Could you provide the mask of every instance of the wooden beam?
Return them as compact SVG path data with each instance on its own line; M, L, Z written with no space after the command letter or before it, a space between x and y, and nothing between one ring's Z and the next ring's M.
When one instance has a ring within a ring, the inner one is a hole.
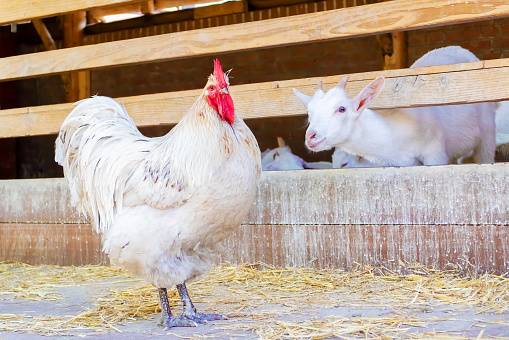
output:
M129 13L142 13L142 3L131 3L127 4L123 4L118 6L114 6L104 7L93 9L89 11L89 16L99 21L104 21L104 17L110 15L122 14Z
M146 14L151 14L155 12L154 0L149 0L141 3L141 13Z
M386 33L382 34L376 35L376 38L379 48L381 64L383 70L387 70L391 69L390 64L390 56L394 54L394 49L392 35L391 33Z
M293 171L263 171L255 201L244 223L252 225L268 225L272 224L305 225L315 224L326 225L440 225L509 225L509 187L506 182L509 177L509 165L504 163L491 164L472 164L437 166L393 167L389 170L382 168L370 168ZM57 179L0 180L0 195L10 200L0 200L0 223L88 223L87 219L71 207L67 180ZM283 199L275 200L270 197L288 197L292 194L291 205ZM300 192L316 193L320 195L299 195ZM449 210L451 206L455 207L454 211Z
M90 96L89 90L90 90L90 71L82 71L80 72L73 72L69 74L64 79L64 87L66 95L66 102L75 102L79 100ZM83 35L84 29L86 25L86 12L82 11L65 15L64 20L64 48L70 48L82 45Z
M88 224L36 224L0 223L0 259L35 264L42 264L79 265L106 263L109 261L106 254L101 251L101 240L99 235L94 232L92 227Z
M104 16L111 15L129 13L140 13L144 14L148 13L159 12L167 8L191 5L210 3L212 0L159 0L154 2L154 0L147 0L137 3L122 4L115 6L111 6L93 9L88 12L94 18L100 21L103 21ZM213 6L205 6L208 7L215 7Z
M451 264L457 265L462 273L490 273L505 274L509 268L509 262L507 258L509 232L506 225L402 225L398 224L390 225L375 224L371 225L341 224L342 225L312 223L308 225L269 224L265 225L243 225L232 233L223 243L223 249L220 260L235 263L267 263L275 266L290 267L339 268L345 270L352 270L358 266L371 265L385 267L394 271L406 270L399 263L418 263L430 268L450 269ZM296 205L292 201L281 202L297 210L301 207ZM86 259L89 254L82 254ZM396 202L391 203L401 205Z
M404 68L408 67L408 58L407 37L407 33L404 31L400 31L396 32L388 33L377 35L377 41L381 50L382 69L387 70Z
M196 5L209 3L212 1L208 0L156 0L155 5L156 11L160 11L166 8L176 7L183 6Z
M236 1L228 2L221 4L214 5L208 6L198 7L194 9L194 18L196 19L212 17L236 13L240 13L248 11L248 5L246 0L241 1Z
M393 69L399 69L408 67L408 54L407 35L407 31L400 31L391 33L393 42L394 50L394 54L392 59L393 61Z
M3 25L31 19L55 16L77 11L85 11L94 8L118 4L125 4L135 2L139 2L142 0L75 0L71 1L65 0L37 1L27 0L2 0L0 3L0 25Z
M78 47L71 49L51 51L11 57L0 59L0 80L17 79L65 72L172 59L294 44L332 39L347 38L393 31L414 29L482 20L505 16L509 16L509 3L505 0L483 0L463 2L448 0L399 0L315 13L226 26L180 32Z
M34 19L33 18L32 23L42 41L45 48L48 51L57 49L57 47L49 31L46 26L42 20L43 19Z
M358 265L374 265L401 271L400 262L419 263L429 268L434 267L449 269L451 264L456 264L463 268L465 274L474 267L476 273L486 273L505 274L509 266L507 256L509 235L507 225L323 225L319 224L303 225L242 225L223 241L223 250L220 256L221 262L227 261L233 263L255 263L260 262L283 267L339 268L349 270ZM0 223L0 261L16 261L32 264L74 265L107 264L109 260L106 254L102 251L100 235L96 234L90 224L64 224ZM467 259L471 264L463 267Z
M359 93L368 83L381 74L387 78L385 89L372 104L370 108L381 109L388 108L471 103L489 101L509 100L509 59L499 59L480 62L419 68L360 73L351 75L347 88L348 95L352 97ZM314 92L318 81L323 81L325 90L335 85L343 76L342 75L319 78L312 78L231 86L230 88L237 112L244 118L262 118L284 116L305 115L305 108L293 93L292 88L296 88L311 96ZM118 98L125 106L138 126L154 126L164 124L175 124L192 105L202 90L184 91ZM59 104L55 105L0 110L0 138L50 134L57 133L62 122L74 107L70 104ZM475 84L474 91L471 84Z

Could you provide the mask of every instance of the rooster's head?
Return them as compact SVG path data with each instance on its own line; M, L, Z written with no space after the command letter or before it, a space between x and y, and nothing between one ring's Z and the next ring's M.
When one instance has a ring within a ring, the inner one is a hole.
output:
M229 93L229 83L228 76L223 71L220 62L216 59L214 62L214 73L209 77L209 81L205 90L206 97L209 104L213 109L217 111L224 121L227 121L230 125L233 124L234 118L234 106L233 101Z

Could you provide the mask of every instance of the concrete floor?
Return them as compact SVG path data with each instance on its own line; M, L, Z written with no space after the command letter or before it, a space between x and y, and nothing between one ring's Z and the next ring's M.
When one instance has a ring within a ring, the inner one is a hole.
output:
M353 295L346 299L346 294L338 292L336 296L338 302L337 306L321 307L320 302L297 306L286 303L267 304L243 311L244 316L200 326L196 328L175 328L167 331L157 325L158 315L154 315L148 320L139 319L113 325L117 330L106 327L99 331L83 329L70 331L66 334L46 336L30 333L0 331L0 339L11 340L75 339L80 336L89 339L185 339L292 339L292 336L273 337L267 330L274 325L267 321L302 322L312 319L324 320L329 317L351 321L362 318L383 318L401 314L413 322L394 327L399 330L391 333L395 339L431 337L442 338L446 336L454 338L509 338L509 316L507 312L499 315L489 312L479 313L482 307L434 303L403 305L388 304L381 307L379 299L374 299L372 304L369 299L356 300ZM105 293L105 287L111 288L111 279L106 279L101 283L96 281L68 287L56 287L55 292L61 297L54 301L41 300L35 301L14 298L8 294L0 294L0 330L4 328L2 314L26 315L29 323L31 317L76 315L88 308L92 308L95 298ZM260 334L244 329L237 329L241 326L252 326ZM197 303L198 310L210 312L206 305ZM259 315L269 315L265 320ZM350 333L345 337L354 337ZM309 338L304 334L302 338Z

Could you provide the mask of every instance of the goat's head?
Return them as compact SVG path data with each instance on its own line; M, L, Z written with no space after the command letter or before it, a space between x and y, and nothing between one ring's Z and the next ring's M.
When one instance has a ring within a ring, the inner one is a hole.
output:
M371 101L375 99L382 90L385 84L384 77L378 77L358 94L354 99L349 99L345 93L345 89L349 76L344 76L337 85L326 93L322 90L320 82L315 93L312 97L304 94L293 88L295 93L307 107L308 112L309 126L306 132L306 146L313 151L320 151L327 150L345 143L352 136L358 117Z

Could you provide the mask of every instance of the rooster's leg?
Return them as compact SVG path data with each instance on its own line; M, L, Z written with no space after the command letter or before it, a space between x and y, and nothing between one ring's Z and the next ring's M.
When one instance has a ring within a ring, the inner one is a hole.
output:
M177 289L183 303L183 309L182 317L186 319L191 320L197 323L203 324L208 321L219 320L226 320L227 318L221 315L217 314L211 314L197 313L195 308L189 296L185 283L177 284Z
M168 300L167 292L167 288L159 288L158 290L161 306L161 320L159 324L160 326L164 326L167 329L174 327L196 327L198 324L192 320L187 319L182 317L183 316L178 317L174 317L171 312Z

